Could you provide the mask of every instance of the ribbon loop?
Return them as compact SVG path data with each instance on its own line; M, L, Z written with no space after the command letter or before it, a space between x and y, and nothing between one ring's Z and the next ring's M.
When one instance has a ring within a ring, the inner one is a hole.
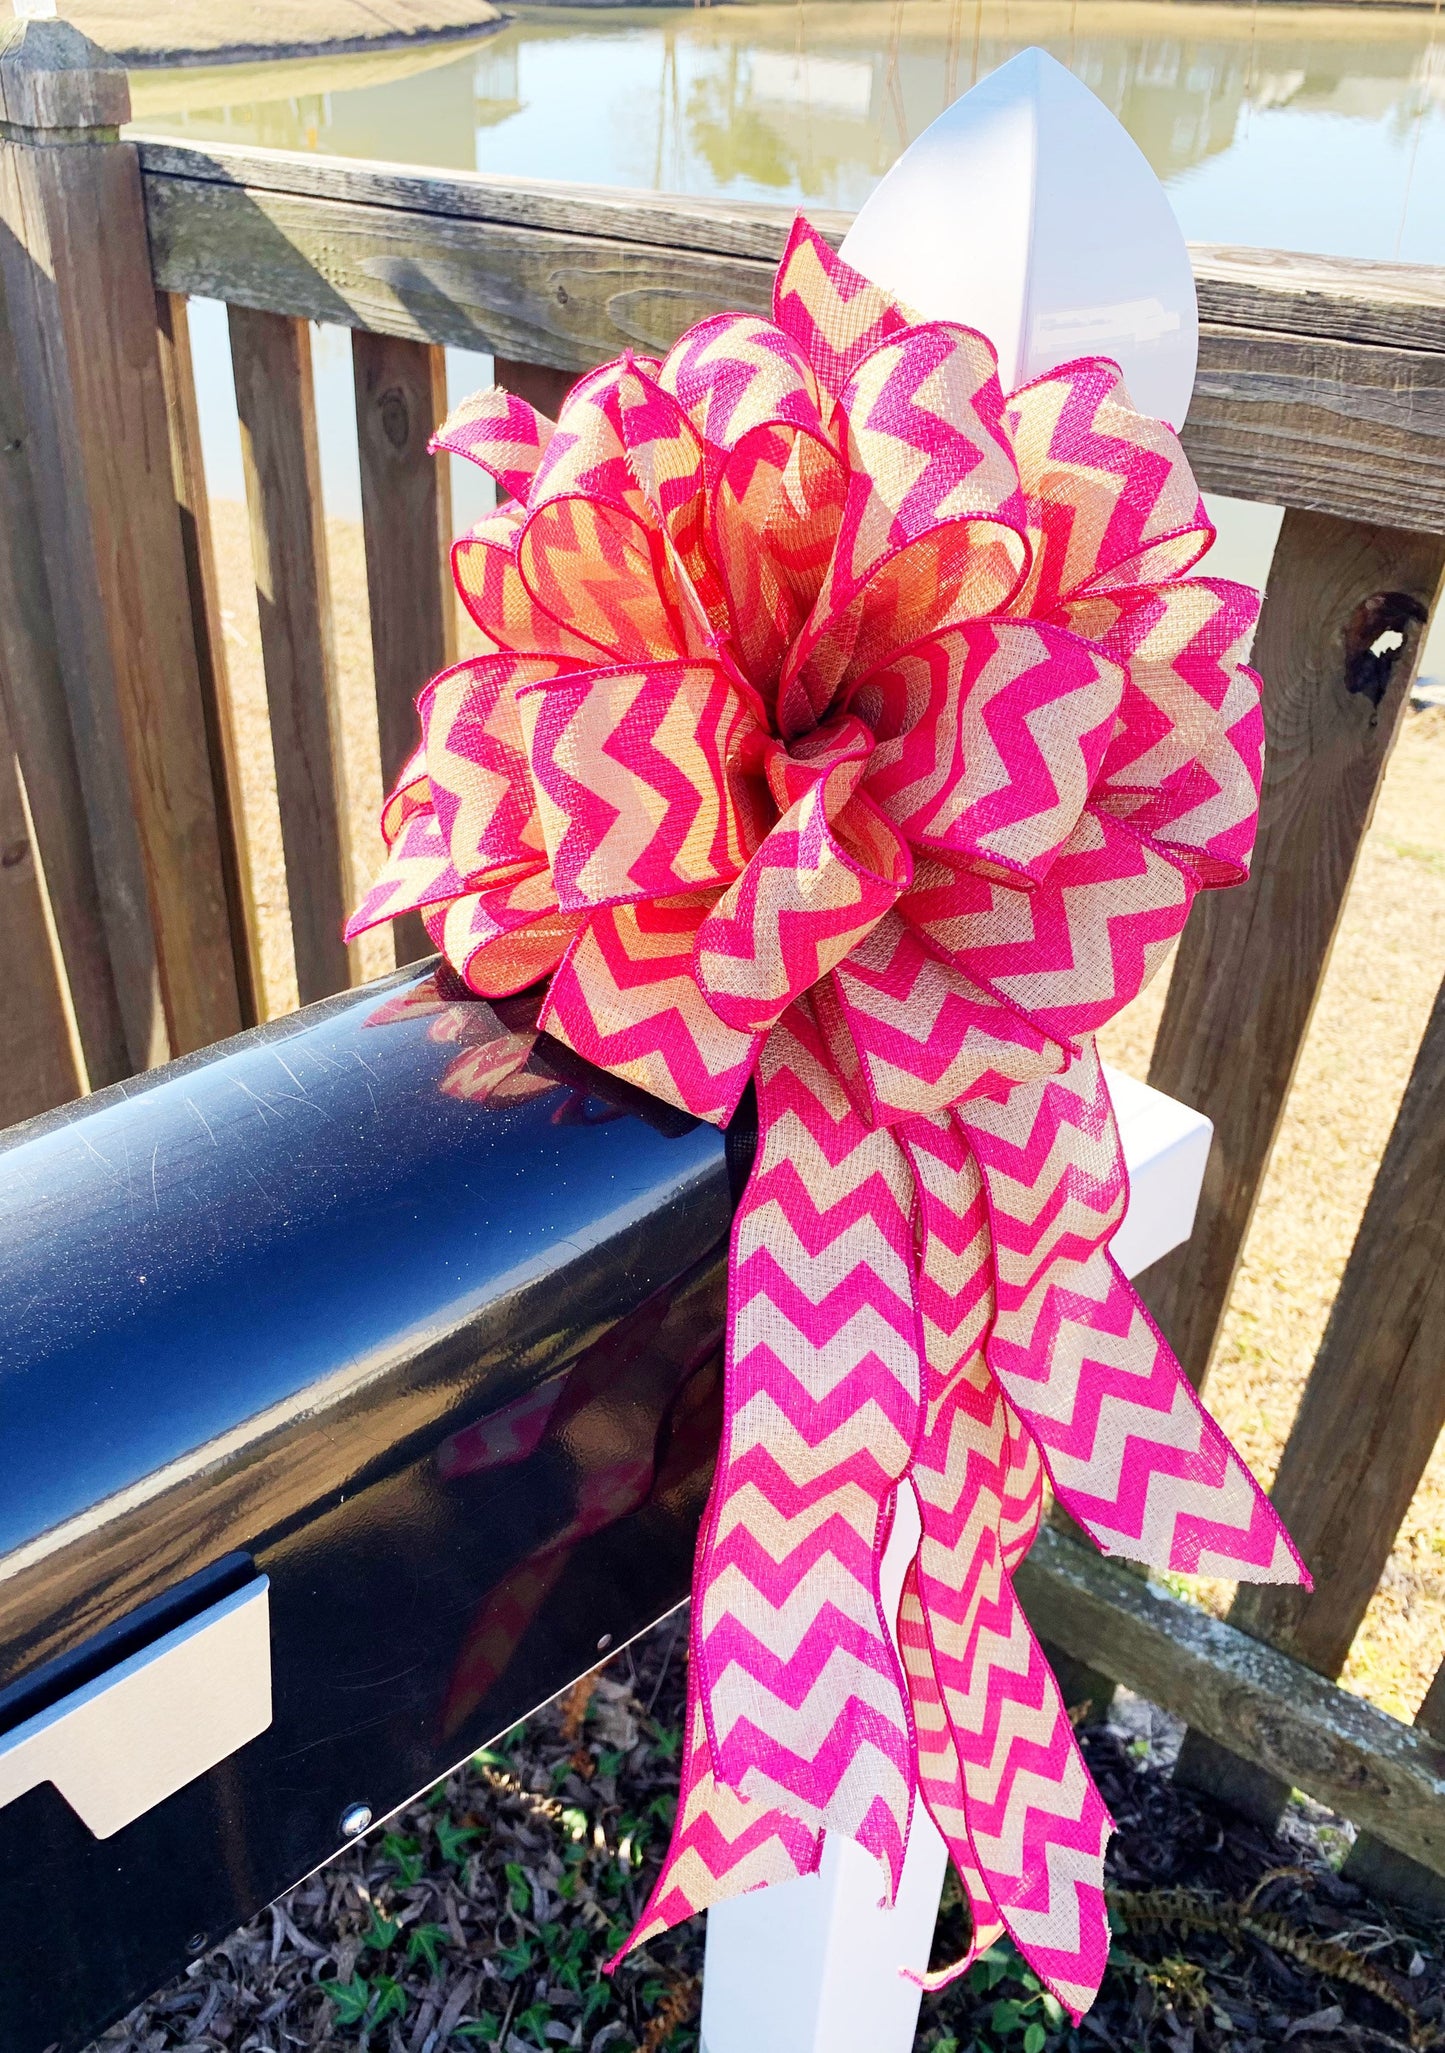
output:
M492 476L506 497L522 499L531 485L556 426L524 400L496 385L479 391L455 406L427 445L432 452L460 455L474 462Z
M716 663L674 661L603 670L541 682L519 691L517 708L559 902L573 910L667 896L725 883L736 877L762 837L763 824L745 781L729 773L757 722Z
M869 678L852 702L880 738L869 768L869 792L912 844L963 857L984 876L1028 887L1043 880L1074 829L1110 751L1123 692L1124 670L1082 639L1042 622L969 621L926 640Z

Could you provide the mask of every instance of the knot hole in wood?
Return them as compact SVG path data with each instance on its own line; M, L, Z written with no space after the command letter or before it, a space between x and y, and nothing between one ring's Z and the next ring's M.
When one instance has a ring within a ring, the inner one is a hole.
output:
M1412 660L1414 645L1428 617L1426 607L1413 595L1396 591L1374 593L1358 605L1344 630L1347 691L1367 697L1372 707L1378 710L1386 695L1397 662Z

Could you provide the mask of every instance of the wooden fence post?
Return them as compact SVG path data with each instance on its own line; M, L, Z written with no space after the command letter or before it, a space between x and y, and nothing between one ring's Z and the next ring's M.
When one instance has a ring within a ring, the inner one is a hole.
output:
M59 661L54 614L39 534L30 468L30 433L20 396L12 335L0 280L0 691L29 801L29 833L39 856L84 1067L68 1094L117 1082L132 1072L105 925L79 769ZM19 1119L58 1102L37 1075L26 1098L6 1097L11 1118ZM6 978L22 975L11 938L2 958ZM41 1037L53 1027L55 1017L46 1010L30 1030ZM34 960L33 944L21 942L18 957Z
M0 694L0 965L0 1044L6 1055L0 1066L0 1128L76 1097L82 1087L71 1044L58 965L52 948L34 841L3 698Z
M549 419L555 419L566 396L578 379L580 374L495 355L494 373L497 384L525 400Z
M1281 1586L1242 1586L1231 1614L1235 1622L1325 1674L1339 1673L1389 1560L1391 1548L1445 1423L1445 991L1441 986L1337 1293L1324 1337L1276 1475L1272 1497L1317 1581L1314 1593Z
M1141 1292L1196 1386L1203 1383L1231 1291L1235 1271L1324 974L1353 870L1418 660L1425 625L1445 567L1445 536L1394 530L1293 509L1285 515L1269 578L1253 659L1263 678L1267 741L1259 839L1250 880L1238 889L1202 895L1181 942L1149 1074L1150 1084L1210 1117L1217 1132L1194 1237L1141 1279Z
M156 310L137 152L117 135L130 110L126 72L71 26L54 18L14 20L0 29L0 256L30 437L37 520L53 607L57 653L75 749L105 933L130 1065L139 1068L235 1032L241 1018L156 331Z

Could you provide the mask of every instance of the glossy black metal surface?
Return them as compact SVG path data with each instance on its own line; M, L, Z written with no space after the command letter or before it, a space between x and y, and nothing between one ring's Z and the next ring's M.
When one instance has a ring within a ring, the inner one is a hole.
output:
M268 1733L107 1842L96 1842L49 1786L0 1811L0 2004L6 2053L73 2047L336 1848L344 1808L365 1802L379 1818L436 1776L684 1597L716 1436L730 1187L722 1137L597 1074L530 1030L525 1000L495 1010L408 975L321 1006L0 1138L0 1732L146 1630L166 1630L177 1585L257 1567L271 1578L275 1720Z

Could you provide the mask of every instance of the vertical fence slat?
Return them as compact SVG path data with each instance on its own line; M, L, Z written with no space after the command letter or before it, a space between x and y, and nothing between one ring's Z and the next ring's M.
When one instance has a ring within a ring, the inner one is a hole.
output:
M1240 1586L1230 1621L1331 1678L1342 1670L1445 1421L1445 989L1441 987L1355 1240L1317 1358L1283 1453L1272 1496L1316 1581L1313 1594L1286 1587ZM1176 1771L1184 1782L1211 1790L1261 1822L1273 1823L1289 1795L1286 1785L1211 1740L1189 1733Z
M0 1049L0 1128L73 1098L84 1088L73 1055L61 984L47 921L36 853L4 702L0 698L0 967Z
M1283 1453L1272 1495L1316 1579L1316 1591L1254 1586L1242 1587L1231 1615L1234 1621L1328 1676L1340 1672L1388 1561L1391 1549L1445 1422L1445 992L1441 987L1355 1240L1308 1385Z
M0 289L0 614L0 686L5 694L12 737L27 787L32 828L39 852L88 1081L96 1089L120 1080L132 1071L116 987L66 697L30 472L28 424L24 416L8 315ZM12 1114L17 1118L44 1108L38 1101Z
M493 359L496 382L526 401L549 419L555 419L567 394L579 378L577 373L498 356Z
M1140 1279L1142 1292L1196 1384L1204 1378L1385 763L1418 659L1422 630L1445 568L1445 538L1385 529L1294 510L1284 515L1253 658L1265 681L1267 748L1260 834L1250 882L1235 890L1203 896L1181 942L1149 1075L1150 1084L1209 1115L1217 1130L1193 1237Z
M238 750L233 721L189 333L188 310L185 296L159 293L156 303L172 460L195 638L241 1017L245 1025L257 1023L260 982L259 934L241 794Z
M349 983L349 963L342 931L352 895L343 832L335 661L309 337L305 321L231 306L229 320L259 615L299 994L303 1005L342 989Z
M352 337L354 379L374 675L384 788L389 788L417 744L416 694L432 675L456 660L455 602L450 571L451 509L448 464L428 454L427 442L446 414L445 354L442 348L356 330ZM411 962L434 952L419 916L412 914L393 924L397 962Z
M1445 1662L1441 1664L1414 1722L1435 1739L1445 1743Z
M57 640L108 943L131 1064L142 1066L235 1032L240 1018L159 362L148 242L137 154L115 131L130 111L125 72L70 26L53 18L13 22L0 53L0 254L32 451L31 470Z

